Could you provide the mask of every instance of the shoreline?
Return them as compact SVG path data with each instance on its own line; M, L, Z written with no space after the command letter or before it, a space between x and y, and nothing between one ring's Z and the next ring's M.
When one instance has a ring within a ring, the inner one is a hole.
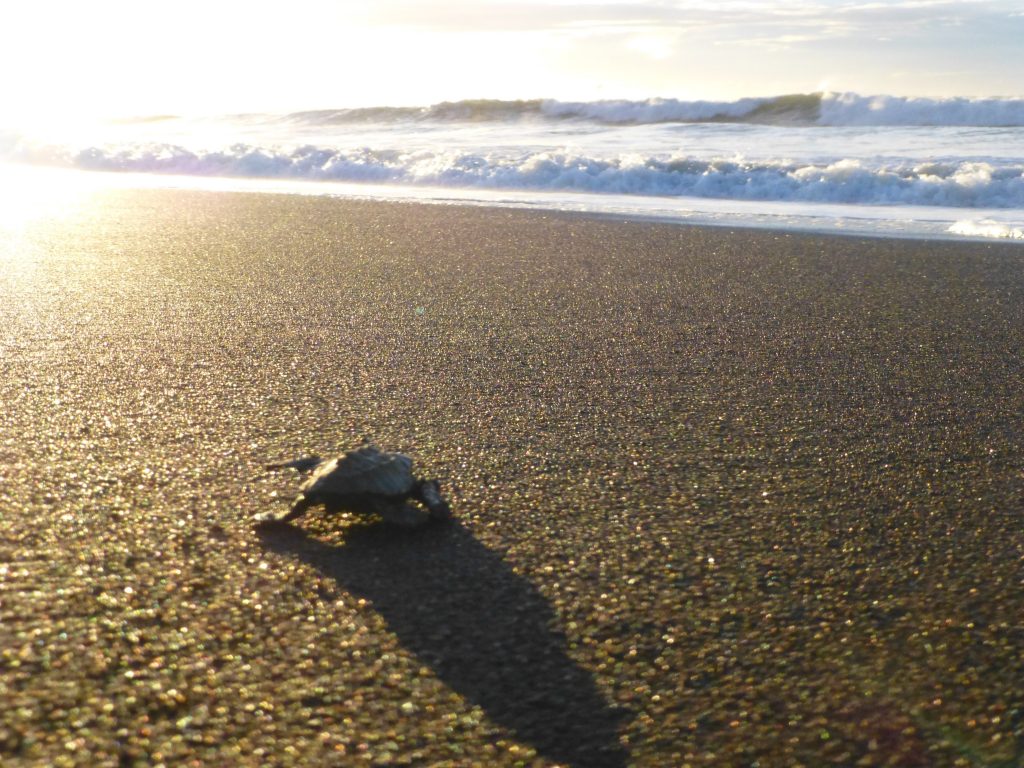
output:
M994 222L1006 230L1006 235L967 235L951 231L952 227L965 223L975 224L1014 213L1014 209L983 209L918 206L856 205L739 200L719 198L638 196L515 189L488 189L386 184L220 176L196 176L96 170L17 164L9 167L35 172L67 174L93 180L98 191L167 190L237 194L280 194L353 201L462 206L576 214L616 220L827 235L973 243L997 242L1022 245L1024 238L1017 223ZM904 219L900 226L906 229L908 217L920 217L909 232L889 229L890 221L877 215L884 210L892 220ZM794 217L821 219L818 223L794 223ZM671 212L673 202L680 208Z
M9 704L0 715L0 762L14 766L131 764L342 765L352 762L593 768L762 764L956 765L965 758L1007 766L1024 757L1024 590L1020 590L1024 488L1024 277L1016 244L856 237L598 219L585 214L178 190L115 191L16 227L0 244L0 443L0 690ZM404 533L373 522L311 511L293 527L257 531L253 515L289 504L300 478L266 464L346 451L366 437L413 457L417 474L441 479L455 522Z

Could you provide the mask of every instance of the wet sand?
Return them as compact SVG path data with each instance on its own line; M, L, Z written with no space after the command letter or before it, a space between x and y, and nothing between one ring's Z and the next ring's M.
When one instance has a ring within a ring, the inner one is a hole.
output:
M931 766L1024 764L1024 249L1012 245L862 239L623 222L523 211L266 196L150 191L113 193L61 220L5 230L0 247L0 764L6 765L210 765ZM263 464L354 447L364 436L413 455L422 474L440 478L455 510L455 522L410 532L314 511L290 527L253 528L251 515L288 504L299 476Z

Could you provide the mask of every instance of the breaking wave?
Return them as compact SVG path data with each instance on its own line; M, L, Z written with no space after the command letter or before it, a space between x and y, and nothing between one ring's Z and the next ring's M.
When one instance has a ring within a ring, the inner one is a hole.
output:
M296 112L280 117L286 124L331 125L407 122L507 122L521 120L576 120L608 125L635 125L665 123L722 122L793 125L849 126L968 126L1001 127L1024 126L1024 98L953 98L937 99L889 96L863 96L852 93L790 94L771 98L749 98L732 101L692 101L658 98L643 100L613 100L574 102L541 99L509 101L486 99L445 102L426 107L378 107Z
M1020 227L1010 224L989 219L981 219L979 220L961 220L956 222L948 228L949 233L970 237L983 237L1016 240L1024 240L1024 227Z
M765 201L797 201L864 204L946 206L970 208L1024 208L1024 164L974 161L869 163L863 160L844 159L826 163L724 159L705 160L679 156L666 158L625 155L613 158L598 158L567 152L523 152L512 155L496 153L382 150L339 150L308 145L289 151L237 143L224 150L200 152L173 145L139 146L117 149L92 147L64 157L60 164L91 170L283 179L366 182L478 188L607 193L658 196L678 196ZM21 158L52 163L56 158Z

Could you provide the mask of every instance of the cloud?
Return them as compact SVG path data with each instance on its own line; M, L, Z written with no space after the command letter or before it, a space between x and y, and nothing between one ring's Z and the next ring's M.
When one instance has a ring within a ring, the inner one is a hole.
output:
M634 30L699 32L714 31L727 37L751 41L760 39L796 42L802 39L884 33L891 36L913 34L923 28L963 25L1019 15L1019 4L1012 0L897 0L893 2L860 2L853 0L764 0L760 3L741 0L622 0L607 3L596 0L538 2L534 0L452 0L448 2L425 2L421 0L376 0L363 19L374 24L424 28L455 33L489 31L512 32L619 32Z
M422 2L418 0L377 0L363 19L376 24L423 27L436 31L463 32L492 31L549 31L570 28L610 26L655 26L673 23L679 13L670 3L648 2L550 2L544 3L531 0L453 0L446 2Z

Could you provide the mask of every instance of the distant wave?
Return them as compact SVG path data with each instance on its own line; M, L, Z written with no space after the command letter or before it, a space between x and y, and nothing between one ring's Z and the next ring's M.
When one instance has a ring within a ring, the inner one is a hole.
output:
M313 110L290 113L282 118L286 122L315 125L350 124L355 123L384 123L414 121L451 123L458 122L504 122L527 118L541 118L545 116L544 106L547 102L540 100L501 100L477 99L440 103L426 107L373 107L327 110Z
M614 100L587 102L566 102L554 100L519 100L509 101L481 99L441 103L426 107L377 107L295 112L282 117L287 122L317 125L364 123L385 123L409 121L450 123L461 122L505 122L528 119L541 120L583 120L606 124L633 124L738 120L747 118L766 102L779 100L747 99L734 102L682 101L671 99L652 99L644 101L628 101ZM817 104L818 96L805 97Z
M817 124L835 126L952 126L1007 127L1024 126L1024 98L986 98L972 99L960 97L940 99L886 96L867 97L848 93L822 95Z
M541 99L510 101L481 99L439 103L428 107L379 107L296 112L280 117L285 122L314 125L405 122L505 122L519 120L577 120L609 125L635 125L665 123L722 122L793 125L852 126L1024 126L1024 98L956 98L936 99L889 96L863 96L851 93L812 93L763 98L749 98L732 101L691 101L657 98L639 101L613 100L574 102Z
M1004 208L1024 208L1024 163L997 164L977 161L871 163L849 159L817 164L783 160L759 162L730 159L701 160L679 156L670 158L630 156L599 158L565 152L525 152L514 155L472 153L359 149L342 151L310 145L286 151L239 143L219 151L200 152L173 145L148 145L108 149L93 147L60 157L21 156L29 162L55 162L91 170L309 180L324 180L551 191L571 191L662 196L692 196L721 199Z

